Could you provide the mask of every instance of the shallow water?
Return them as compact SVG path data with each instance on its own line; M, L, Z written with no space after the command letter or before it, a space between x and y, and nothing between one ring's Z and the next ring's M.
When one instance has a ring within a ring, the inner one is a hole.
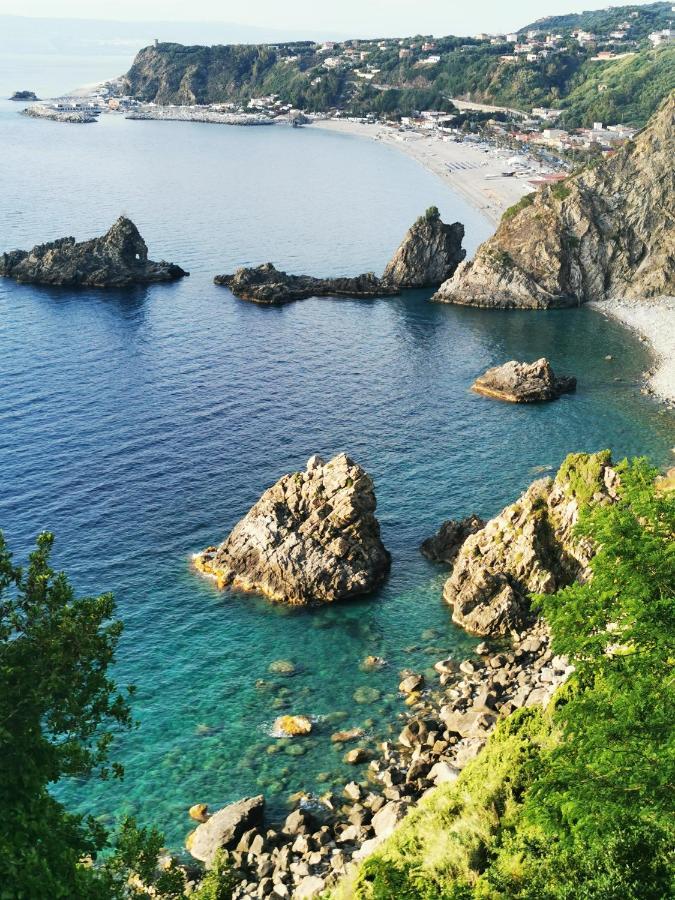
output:
M273 310L241 302L210 282L214 274L269 259L292 271L328 274L380 270L411 221L431 203L466 223L470 249L490 232L486 222L408 158L378 144L318 131L134 122L112 117L86 128L29 120L0 105L2 250L73 232L79 239L103 231L123 210L137 222L154 258L172 259L193 272L179 284L123 292L69 291L0 283L0 520L11 547L23 559L41 528L57 533L56 560L81 591L114 591L126 627L115 668L119 683L136 682L139 728L116 739L115 752L127 768L123 784L88 781L61 789L72 806L110 820L126 811L162 827L176 847L190 826L185 810L196 801L217 805L262 790L278 814L290 792L303 788L320 791L353 773L330 742L331 731L365 723L371 738L382 737L404 707L395 692L401 668L424 669L446 653L466 653L475 642L453 627L441 597L443 572L420 557L416 546L448 516L494 513L569 451L610 446L617 455L649 453L659 464L668 460L673 420L639 392L639 376L649 357L635 337L590 309L549 312L492 312L429 304L427 291L375 302L312 300ZM316 452L328 457L345 449L374 476L384 541L393 555L392 575L383 590L371 598L319 610L289 610L250 596L221 593L190 569L189 554L223 537L266 487ZM502 404L469 393L470 382L485 368L511 358L542 357L579 379L579 391L553 404L521 408ZM315 734L287 745L268 736L273 718L284 710L318 717ZM300 671L291 679L268 674L269 664L280 657L294 660ZM384 656L389 666L368 675L358 668L367 653ZM356 703L353 692L369 685L382 693L374 703Z

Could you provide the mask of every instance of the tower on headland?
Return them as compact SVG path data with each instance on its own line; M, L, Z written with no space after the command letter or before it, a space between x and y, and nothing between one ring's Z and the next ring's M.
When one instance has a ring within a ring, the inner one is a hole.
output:
M154 40L154 47L157 48L159 43L158 39L156 37Z

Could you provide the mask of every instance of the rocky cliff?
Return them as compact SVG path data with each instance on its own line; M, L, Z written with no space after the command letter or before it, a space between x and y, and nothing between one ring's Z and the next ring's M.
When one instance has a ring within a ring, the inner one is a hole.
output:
M382 583L388 573L390 558L380 539L379 525L375 516L376 503L372 480L361 467L343 453L326 463L317 456L310 458L306 471L286 475L267 491L218 547L209 547L194 558L198 570L215 577L219 586L263 593L271 599L301 605L346 599L369 592Z
M639 297L675 293L675 219L673 200L675 196L674 141L675 95L674 90L640 134L609 158L520 201L504 214L496 234L480 247L474 260L462 263L452 278L445 282L433 298L437 301L488 307L550 308L577 305L590 300Z
M290 275L285 272L277 270L273 263L269 262L260 266L248 268L241 267L232 275L219 275L214 278L214 283L228 287L237 297L264 305L282 305L301 299L326 296L366 299L399 293L397 289L383 282L372 273L363 274L353 277L320 278L304 275Z
M350 297L360 299L395 295L405 288L437 287L454 272L465 253L461 246L465 229L460 222L449 225L443 223L436 208L432 207L412 225L380 279L372 273L348 277L319 278L307 275L291 275L277 269L271 262L255 267L241 267L233 274L217 275L213 282L227 287L239 298L265 305L280 305L311 297Z
M0 276L10 277L20 282L52 285L109 288L175 280L189 274L177 265L163 261L157 262L148 259L148 249L136 226L127 218L121 216L104 236L77 243L72 236L36 246L30 251L15 250L0 255Z
M605 503L615 501L618 476L612 467L609 451L599 453L569 455L555 479L546 478L533 483L520 498L465 541L456 558L452 572L444 587L444 599L453 607L453 621L472 633L493 636L519 630L531 621L529 595L533 593L552 593L576 579L585 577L593 550L589 543L575 538L572 531L583 503Z
M414 288L437 287L453 275L458 265L465 259L466 251L461 247L464 236L464 226L458 222L451 224L443 224L437 207L432 207L411 226L383 274L382 280L394 285L398 288Z

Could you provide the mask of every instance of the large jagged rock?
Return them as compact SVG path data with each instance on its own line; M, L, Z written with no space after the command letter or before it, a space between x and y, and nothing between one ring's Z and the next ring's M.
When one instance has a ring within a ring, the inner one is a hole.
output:
M343 453L326 463L315 455L308 462L306 471L286 475L265 493L220 546L208 548L194 558L199 570L216 578L219 586L262 593L271 599L299 605L337 601L370 592L385 580L391 560L380 539L379 525L375 515L376 502L372 480L362 468Z
M105 235L78 243L71 237L62 238L52 242L36 246L30 251L15 250L0 255L0 275L13 278L20 282L50 285L119 288L133 285L172 281L189 274L177 265L163 261L157 262L148 259L148 249L136 226L127 217L120 217Z
M460 520L445 520L436 533L423 541L420 547L420 552L428 559L435 562L451 565L454 561L459 551L467 538L485 526L485 521L476 515L472 514Z
M556 377L547 359L542 358L530 364L514 361L489 369L474 382L471 389L486 396L505 401L517 403L527 403L553 400L576 389L576 379L572 377Z
M382 280L399 288L414 288L437 287L453 275L458 265L466 257L466 251L462 247L465 227L460 223L446 224L442 222L438 210L432 207L412 225L383 273Z
M453 607L453 621L472 633L483 635L504 635L527 624L530 616L528 595L532 593L552 593L575 580L586 578L593 548L589 541L573 537L572 532L582 504L611 502L616 499L618 476L612 467L609 450L593 454L572 454L565 460L554 480L549 478L535 481L515 503L508 506L482 529L467 539L456 558L453 570L444 587L444 599Z
M452 274L465 255L461 245L465 229L460 222L449 225L443 224L437 209L432 208L412 225L380 279L372 272L350 277L319 278L307 275L292 275L278 270L271 262L255 267L241 267L233 274L218 275L214 279L214 283L228 287L238 298L265 305L282 305L298 300L314 297L345 297L364 299L396 295L406 288L436 287Z
M212 815L195 829L188 838L186 846L191 855L202 862L208 867L212 864L218 850L234 848L243 834L253 828L261 827L263 823L264 801L263 795L244 799L226 806Z
M238 298L265 305L283 305L297 300L325 296L365 299L391 295L399 292L392 286L386 285L371 272L353 277L317 278L305 275L290 275L277 269L269 262L260 266L248 268L241 267L232 275L219 275L214 278L214 283L228 287Z
M675 238L673 203L675 192L674 141L675 95L673 91L642 132L616 152L613 156L523 200L504 214L496 234L480 247L474 260L462 263L451 279L445 282L433 298L437 301L488 307L550 308L577 305L587 301L614 298L635 298L675 293Z

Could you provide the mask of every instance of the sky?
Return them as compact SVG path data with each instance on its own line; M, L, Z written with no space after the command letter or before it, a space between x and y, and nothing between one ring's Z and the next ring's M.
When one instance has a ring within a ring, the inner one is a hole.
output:
M457 0L246 0L241 4L228 0L169 0L118 0L114 3L100 0L0 0L0 14L58 18L104 19L122 21L177 21L234 23L289 31L298 30L360 36L410 35L416 33L441 35L452 34L467 35L482 31L497 32L521 27L542 16L604 8L609 3L590 0Z

